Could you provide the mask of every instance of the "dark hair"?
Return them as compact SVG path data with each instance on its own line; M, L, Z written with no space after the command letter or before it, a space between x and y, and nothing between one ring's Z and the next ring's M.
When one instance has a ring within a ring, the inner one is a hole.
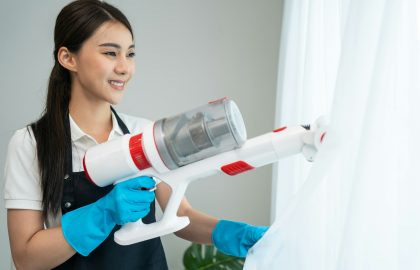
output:
M59 64L57 54L60 47L66 47L70 52L77 53L85 41L104 23L110 21L114 21L122 23L130 32L133 37L132 29L129 22L123 13L113 6L102 1L94 0L77 0L64 7L57 16L54 32L54 40L55 44L54 53L54 57L55 61L49 78L47 98L44 111L38 120L30 124L37 142L37 156L41 181L42 194L43 216L46 220L48 213L52 213L55 217L60 209L63 189L64 178L67 166L66 155L71 146L66 144L71 142L68 124L69 103L71 98L71 81L70 72Z

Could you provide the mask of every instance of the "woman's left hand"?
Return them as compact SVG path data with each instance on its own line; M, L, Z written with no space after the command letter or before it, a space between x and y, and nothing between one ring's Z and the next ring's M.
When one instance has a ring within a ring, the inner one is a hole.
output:
M269 227L265 226L254 226L244 223L225 220L220 220L213 231L212 234L213 243L218 250L225 254L240 257L245 257L249 249L262 237Z

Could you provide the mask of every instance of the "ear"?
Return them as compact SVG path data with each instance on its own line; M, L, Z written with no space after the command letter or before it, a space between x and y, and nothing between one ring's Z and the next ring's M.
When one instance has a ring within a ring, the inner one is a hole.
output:
M77 63L75 57L75 55L69 51L66 47L60 47L58 51L57 56L59 62L62 66L70 71L77 71Z

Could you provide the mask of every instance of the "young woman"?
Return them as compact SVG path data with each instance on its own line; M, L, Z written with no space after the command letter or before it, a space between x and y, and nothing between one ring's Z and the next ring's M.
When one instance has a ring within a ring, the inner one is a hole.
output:
M114 186L99 188L90 183L84 176L82 158L88 148L130 132L139 133L150 121L116 113L110 105L119 103L125 88L135 69L134 57L135 49L132 29L126 17L116 8L102 1L90 0L73 1L63 8L57 17L54 35L55 46L54 55L55 63L50 76L46 106L41 118L27 127L15 132L10 142L5 169L5 204L7 209L8 229L13 260L17 269L168 269L160 238L122 247L113 241L113 232L126 223L142 218L145 223L155 222L155 198L164 210L170 194L170 187L164 183L159 184L155 192L150 191L156 184L151 178L143 177L128 180ZM247 251L266 231L267 227L256 227L232 221L219 220L194 210L184 198L179 210L179 215L189 216L191 224L175 234L181 238L200 243L214 243L223 253L244 257Z

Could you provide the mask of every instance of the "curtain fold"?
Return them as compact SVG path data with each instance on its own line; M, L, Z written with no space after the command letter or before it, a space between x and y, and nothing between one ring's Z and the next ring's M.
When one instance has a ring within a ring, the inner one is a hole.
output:
M279 58L279 69L277 90L276 126L289 125L309 124L316 120L316 116L327 115L331 106L341 46L342 17L347 17L341 15L347 11L342 6L341 2L334 0L319 0L313 1L306 0L302 1L285 1ZM274 173L273 178L277 179L273 184L273 216L277 216L287 204L290 199L296 192L307 177L311 164L305 163L300 156L282 160L274 166Z
M404 0L355 0L341 1L325 0L301 1L285 0L283 30L280 50L277 119L277 123L298 124L313 121L319 114L328 114L330 122L326 138L314 165L305 164L301 157L295 157L279 162L275 173L278 179L276 187L276 214L274 223L266 234L249 253L245 265L245 269L309 269L313 270L346 269L371 270L420 269L420 177L416 167L420 165L420 129L417 123L420 115L419 48L420 22L418 1Z

